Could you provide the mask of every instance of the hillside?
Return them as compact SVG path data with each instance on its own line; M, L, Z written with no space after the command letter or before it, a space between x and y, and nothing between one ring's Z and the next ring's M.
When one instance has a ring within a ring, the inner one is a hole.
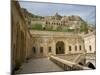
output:
M29 28L35 30L39 30L54 31L69 32L75 32L79 33L83 32L88 33L89 30L93 31L94 29L94 28L88 25L87 22L83 20L80 16L74 15L66 16L62 16L57 13L53 16L44 16L46 17L36 15L31 13L24 8L20 8L22 9L22 13L23 13L25 17L27 22L28 22Z

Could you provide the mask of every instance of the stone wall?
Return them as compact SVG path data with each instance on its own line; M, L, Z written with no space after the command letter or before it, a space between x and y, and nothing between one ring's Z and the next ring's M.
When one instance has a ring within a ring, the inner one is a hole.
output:
M79 70L81 70L86 69L84 70L89 69L90 69L90 68L79 65L77 63L68 61L55 56L51 56L50 59L52 61L58 65L59 66L66 71Z
M12 54L11 52L12 56L12 69L15 68L17 69L21 64L23 62L28 58L29 58L32 52L31 51L31 36L28 30L28 27L27 26L24 18L22 12L21 12L19 3L16 1L11 1L11 24L12 22L11 27L11 50Z
M51 54L56 55L57 48L56 50L57 46L58 41L59 42L63 42L64 44L64 53L62 54L69 54L80 53L84 53L84 46L83 39L80 37L82 36L76 35L72 33L68 34L70 33L61 32L57 32L43 31L37 31L31 30L33 31L30 31L32 35L33 39L33 44L32 44L34 48L35 46L35 51L37 51L33 54L36 54L34 55L39 57L44 56L49 56ZM40 53L40 47L43 47L43 53ZM51 47L51 51L49 51L49 47ZM71 50L69 50L69 45L71 48Z
M33 40L34 43L32 44L36 49L37 53L36 51L35 56L40 56L40 47L43 47L43 51L44 50L41 56L49 56L49 54L54 54L55 56L56 52L56 45L58 41L59 43L59 41L64 43L64 54L69 54L80 53L84 53L82 54L87 53L94 53L96 51L95 48L95 33L94 35L92 31L92 33L84 34L80 35L82 34L69 33L65 32L60 32L46 31L41 31L31 30L30 33L32 34ZM51 47L51 52L49 52L49 47ZM71 48L71 50L69 50L69 45ZM89 47L89 46L91 46L91 51Z
M57 13L53 16L49 16L45 17L45 21L46 19L45 23L47 28L49 27L50 29L50 27L54 30L61 30L65 31L69 29L71 29L72 30L77 28L78 29L79 29L83 22L83 19L79 16L74 15L66 16L62 16Z
M89 53L96 53L96 37L95 32L92 32L88 34L83 37L84 39L84 43L86 52Z

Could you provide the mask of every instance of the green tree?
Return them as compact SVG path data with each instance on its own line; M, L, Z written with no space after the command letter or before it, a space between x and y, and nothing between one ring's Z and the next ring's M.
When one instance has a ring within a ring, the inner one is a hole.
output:
M61 31L62 29L62 27L58 26L57 29L57 31Z
M86 22L82 22L80 28L80 32L83 32L88 33L88 24Z
M42 24L40 24L36 23L38 24L33 24L31 28L34 29L38 30L42 30L43 28L42 29Z

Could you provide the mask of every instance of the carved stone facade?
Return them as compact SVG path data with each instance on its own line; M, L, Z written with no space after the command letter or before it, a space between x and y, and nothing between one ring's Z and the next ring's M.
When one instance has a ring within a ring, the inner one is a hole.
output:
M93 33L86 34L83 38L84 38L84 42L86 53L96 53L96 42L95 44L96 40L96 36L95 32L91 32Z
M83 39L84 35L77 34L71 33L61 32L57 32L43 31L37 31L31 30L30 32L32 35L33 40L33 44L31 45L33 45L34 55L35 57L39 57L43 56L41 57L45 56L49 56L49 54L54 54L52 55L61 54L71 54L80 53L84 53L88 52L86 50L86 46L89 46L86 44L85 46L85 42L86 42L88 41ZM94 53L95 49L94 48L93 49L94 45L90 45L93 47L90 49L94 50L88 53ZM93 41L94 40L89 40L95 44L95 40ZM42 47L42 51L41 53L41 49ZM87 50L89 50L88 48Z
M60 26L61 30L67 29L71 29L80 28L81 23L83 22L81 18L78 16L73 15L71 16L61 16L57 13L53 16L49 16L45 17L45 26L47 29L50 28L54 30L59 29Z

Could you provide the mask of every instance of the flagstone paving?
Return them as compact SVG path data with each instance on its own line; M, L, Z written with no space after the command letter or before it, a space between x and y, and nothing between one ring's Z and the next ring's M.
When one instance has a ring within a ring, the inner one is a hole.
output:
M57 65L47 58L40 58L36 59L32 59L27 62L29 63L25 63L21 66L21 70L20 68L16 73L18 74L21 73L19 74L27 73L31 73L44 72L51 72L64 71L64 70Z

